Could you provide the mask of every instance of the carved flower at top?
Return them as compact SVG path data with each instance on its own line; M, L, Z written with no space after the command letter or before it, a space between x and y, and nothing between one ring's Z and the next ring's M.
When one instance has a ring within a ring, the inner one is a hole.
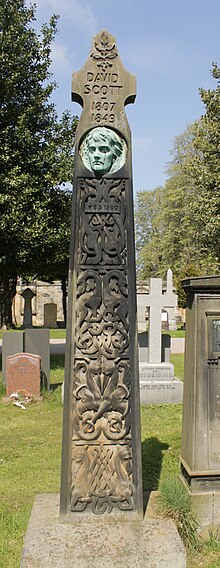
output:
M116 49L115 43L109 42L109 40L108 36L104 31L101 36L101 41L99 42L95 41L94 43L95 51L92 51L91 55L90 56L97 60L97 66L102 68L104 70L108 67L112 66L111 60L118 56Z

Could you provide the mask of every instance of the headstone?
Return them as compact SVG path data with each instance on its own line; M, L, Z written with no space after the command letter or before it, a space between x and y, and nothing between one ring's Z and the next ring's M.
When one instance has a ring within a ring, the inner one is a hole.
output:
M95 36L89 57L83 68L73 75L72 99L82 105L83 110L77 129L75 147L73 208L68 303L68 315L64 396L63 447L61 487L61 519L68 520L103 517L136 520L143 517L142 493L138 364L136 321L136 296L130 130L123 106L134 101L136 90L135 77L126 71L121 62L114 39L106 30Z
M149 312L148 325L148 332L141 332L143 344L145 334L145 352L140 346L140 339L139 344L140 361L139 365L140 373L140 389L141 403L146 404L177 403L182 402L183 390L183 383L179 379L174 377L174 366L170 362L170 341L167 336L161 333L162 313L165 309L169 317L169 311L173 310L177 302L176 296L173 292L172 279L172 271L169 269L167 273L167 284L166 291L163 293L161 278L150 278L149 289L148 293L141 294L141 298L138 300L141 306L139 313L143 318L144 309L148 308ZM146 359L144 361L144 355L146 355Z
M44 327L51 329L57 327L57 305L54 303L47 303L45 304L44 305Z
M39 355L41 359L41 384L49 390L50 388L50 334L49 329L26 329L24 337L24 350L25 352Z
M32 311L33 313L32 306L32 299L34 298L35 294L30 288L26 288L22 293L21 295L24 299L24 308L23 323L23 327L26 328L32 327Z
M183 281L182 284L187 296L184 383L182 437L181 460L182 479L191 497L192 507L201 529L212 530L216 527L220 528L220 336L219 332L220 326L220 276L199 278L191 278Z
M7 380L6 393L9 398L12 393L20 391L25 391L31 394L35 398L40 398L40 358L38 355L34 355L26 353L19 353L17 354L8 356L6 362L6 374Z
M4 331L2 335L2 374L3 384L6 385L6 362L7 356L12 355L23 352L24 348L24 333L23 331L15 332L8 331Z

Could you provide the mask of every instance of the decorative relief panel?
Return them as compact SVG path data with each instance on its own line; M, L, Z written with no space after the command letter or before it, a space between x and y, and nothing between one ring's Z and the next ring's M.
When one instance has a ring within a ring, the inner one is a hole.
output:
M90 269L78 272L76 310L76 331L75 340L78 350L85 355L96 356L100 354L114 358L127 351L129 338L128 305L127 277L125 273L116 269L101 272Z
M100 440L101 442L118 441L130 436L130 378L129 365L126 360L110 361L101 356L98 360L90 361L88 359L78 360L76 363L74 372L73 395L74 399L75 413L73 420L73 440Z
M81 225L78 258L78 264L89 265L125 265L127 254L126 245L125 216L125 188L126 180L122 179L117 180L111 179L81 179L80 180L81 199L80 214Z
M82 446L73 446L72 479L72 490L71 511L83 511L88 507L93 513L97 514L110 513L115 506L122 510L133 510L133 490L131 478L132 469L131 464L131 449L129 445L95 445L93 446L86 445Z
M132 487L131 419L130 396L129 333L128 283L126 263L127 259L125 216L126 210L125 201L126 179L88 179L80 178L80 225L75 313L75 363L73 377L72 464L72 490L71 511L83 511L88 507L93 513L100 514L111 511L113 507L127 510L133 508Z

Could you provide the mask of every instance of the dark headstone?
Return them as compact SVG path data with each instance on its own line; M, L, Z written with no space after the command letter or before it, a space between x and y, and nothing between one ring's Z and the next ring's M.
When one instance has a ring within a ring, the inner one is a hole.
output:
M24 308L23 323L23 327L26 328L32 327L32 311L33 313L32 306L32 299L34 298L35 294L30 288L26 288L22 293L21 295L24 299Z
M19 353L14 355L8 356L6 362L6 374L7 380L6 393L9 398L12 393L16 393L20 391L25 391L33 396L33 397L38 398L40 397L40 356L26 353Z
M50 385L50 344L49 342L50 338L50 334L49 329L26 329L24 339L24 351L27 353L38 354L41 358L41 380L42 386L46 387L49 391Z
M23 352L24 348L24 332L22 331L17 332L5 331L2 335L2 373L3 383L5 386L6 382L6 360L7 356Z
M70 258L64 409L61 491L61 518L66 520L107 514L112 518L136 520L143 517L142 497L139 390L136 320L136 295L134 241L130 130L123 106L134 101L136 90L135 77L126 71L121 62L114 39L106 30L95 36L89 57L83 68L73 75L72 99L84 107L77 129L75 147L73 204Z

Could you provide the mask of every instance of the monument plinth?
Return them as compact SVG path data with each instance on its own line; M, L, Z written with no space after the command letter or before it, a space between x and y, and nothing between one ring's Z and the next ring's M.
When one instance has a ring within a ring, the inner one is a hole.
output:
M137 347L135 270L130 130L123 106L135 100L135 77L126 71L121 62L114 39L106 30L95 36L88 60L79 72L73 74L72 99L82 105L83 109L76 133L72 226L69 275L68 312L64 399L63 444L61 490L61 520L72 520L90 515L104 515L135 519L143 517L142 498L138 361Z

